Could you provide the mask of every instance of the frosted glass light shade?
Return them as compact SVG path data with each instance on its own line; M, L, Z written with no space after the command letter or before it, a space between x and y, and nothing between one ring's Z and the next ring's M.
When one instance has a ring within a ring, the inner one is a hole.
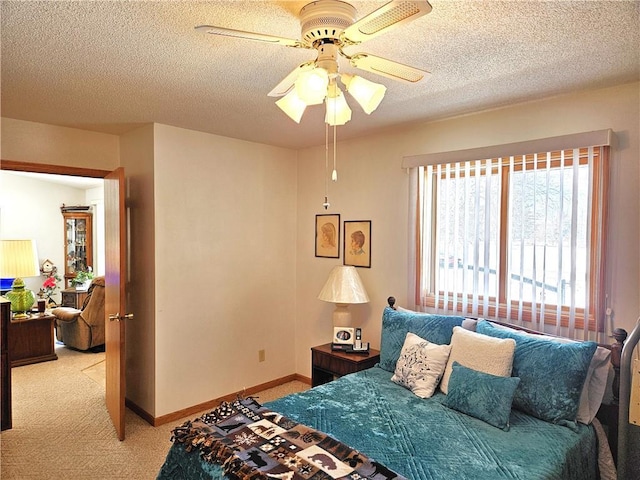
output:
M294 88L286 95L279 100L275 102L277 106L283 110L291 119L298 123L300 123L301 118L305 111L307 104L298 97L296 89Z
M386 88L384 85L372 82L356 75L344 74L340 76L342 81L345 85L350 95L353 96L362 108L365 113L370 114L379 106L386 92Z
M326 96L329 79L327 71L322 68L316 68L309 71L305 71L301 73L295 83L295 89L299 98L307 105L317 105L322 103Z
M350 121L352 112L347 103L343 93L337 88L336 89L335 96L327 96L326 101L326 109L325 122L332 126L337 125L343 125Z

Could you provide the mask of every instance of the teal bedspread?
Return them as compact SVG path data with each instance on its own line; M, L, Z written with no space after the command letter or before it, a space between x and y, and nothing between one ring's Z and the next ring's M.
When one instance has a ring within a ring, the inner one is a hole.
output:
M322 431L347 444L410 479L454 479L458 480L539 479L588 480L597 478L597 443L594 428L580 424L577 432L560 425L554 425L515 410L511 413L510 430L506 432L476 419L442 406L443 395L438 393L429 399L421 399L406 389L390 381L391 373L376 367L368 370L343 377L328 384L265 404L269 408L306 425ZM181 444L173 444L157 479L170 480L224 479L220 467L202 462L197 452L187 453Z

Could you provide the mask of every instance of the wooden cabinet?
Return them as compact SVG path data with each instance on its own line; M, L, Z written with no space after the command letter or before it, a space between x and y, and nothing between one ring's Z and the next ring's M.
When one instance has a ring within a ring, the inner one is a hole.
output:
M333 351L330 343L312 348L312 386L314 387L332 381L334 378L363 370L372 367L380 361L379 351L371 348L368 354L358 354Z
M45 313L36 313L25 319L13 320L9 323L8 334L9 334L8 345L11 367L16 367L36 363L58 359L55 349L54 338L54 324L55 318L53 315Z
M92 234L92 213L87 211L63 211L62 214L64 219L65 265L64 277L65 281L65 287L71 287L71 281L76 275L77 271L86 271L89 267L93 267Z
M76 309L81 310L85 300L88 295L88 290L78 290L74 287L70 287L72 288L65 289L61 291L61 305L65 307L71 307Z
M12 402L11 379L11 368L9 355L8 332L8 328L10 320L10 301L0 298L1 319L0 334L0 367L1 371L0 396L0 430L12 429Z

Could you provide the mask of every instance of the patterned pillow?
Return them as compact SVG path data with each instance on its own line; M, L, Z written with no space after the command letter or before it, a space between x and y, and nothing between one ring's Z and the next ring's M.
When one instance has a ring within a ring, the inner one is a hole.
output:
M380 355L380 367L390 372L394 372L407 333L411 332L432 343L443 345L450 344L454 326L461 326L465 317L446 315L439 315L406 311L396 311L386 306L383 314Z
M451 345L451 353L440 386L440 390L447 395L449 378L452 372L452 367L454 360L469 368L490 374L505 377L511 376L513 358L516 345L515 340L493 338L474 332L466 330L460 327L454 327Z
M516 346L513 363L513 376L519 377L521 381L514 398L514 407L543 420L576 428L576 420L580 397L590 364L597 346L596 342L563 343L537 339L527 335L497 328L487 321L480 321L477 326L477 332L499 338L510 338L516 340Z
M432 396L444 371L450 351L450 345L439 345L430 343L416 335L408 332L400 356L396 365L395 372L390 380L409 389L417 396L423 398L428 398Z
M484 421L505 431L509 431L509 419L514 395L520 379L516 377L507 377L497 376L477 371L466 367L455 361L452 366L452 372L449 382L448 394L443 401L443 405Z

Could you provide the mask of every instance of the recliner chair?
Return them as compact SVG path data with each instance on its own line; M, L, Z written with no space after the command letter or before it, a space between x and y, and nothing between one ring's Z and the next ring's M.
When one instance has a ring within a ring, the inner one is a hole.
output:
M93 279L89 287L87 296L81 310L68 307L59 307L52 310L52 314L56 317L56 338L67 346L80 350L88 350L105 344L105 277L101 276Z

